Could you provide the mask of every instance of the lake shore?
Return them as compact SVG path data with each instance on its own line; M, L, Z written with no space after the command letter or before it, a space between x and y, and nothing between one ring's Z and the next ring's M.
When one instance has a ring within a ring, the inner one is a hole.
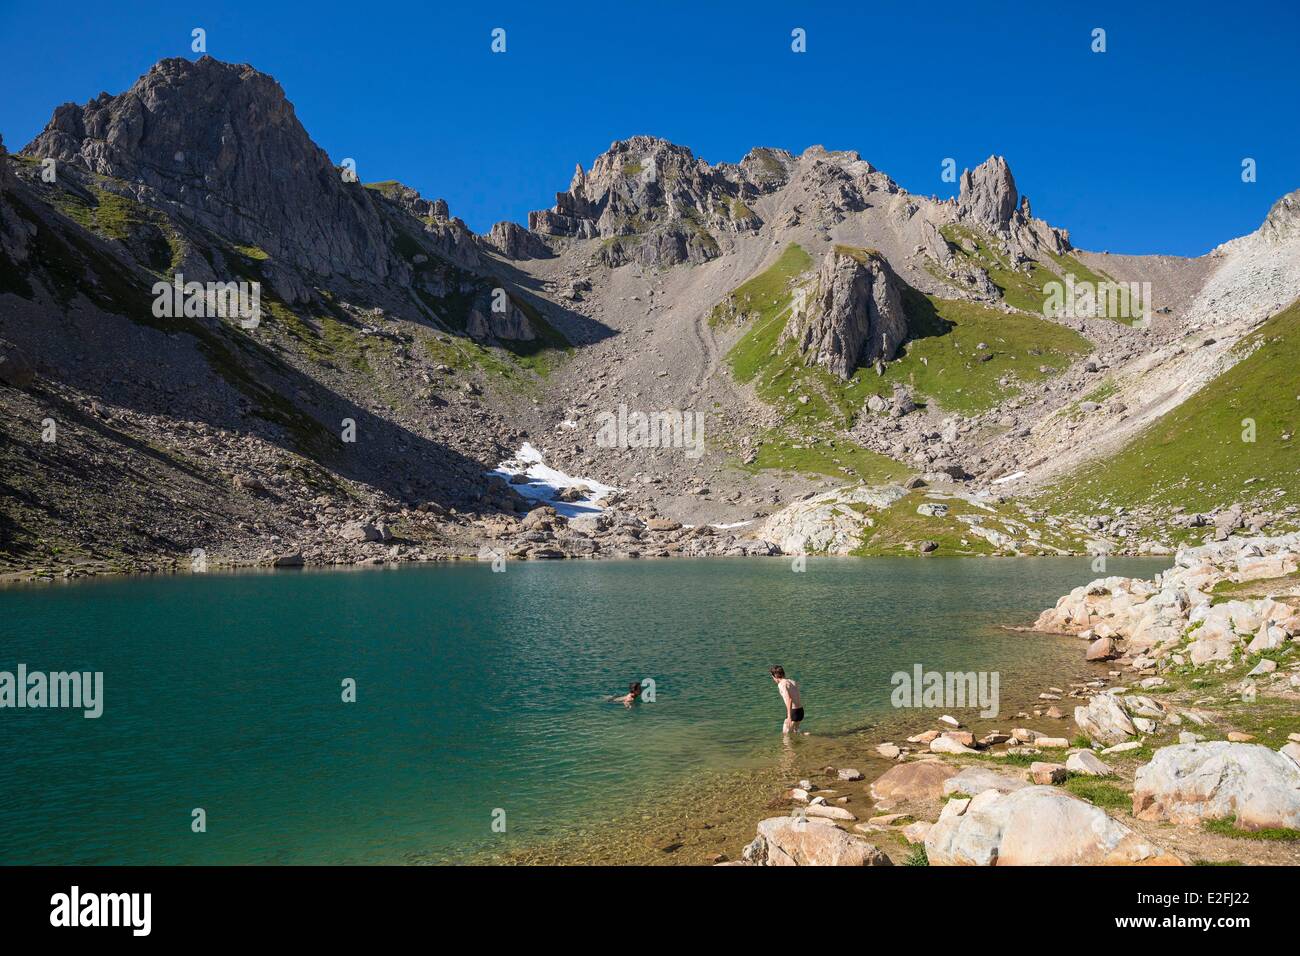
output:
M1041 641L1064 634L1083 639L1096 672L1083 682L1057 672L1044 675L1046 686L1017 718L1009 735L972 720L969 727L945 716L901 745L884 740L874 749L894 765L882 775L858 769L863 754L850 754L851 768L829 766L774 798L772 807L791 806L796 817L816 811L818 828L769 817L740 857L747 864L913 864L1107 864L1296 865L1300 858L1300 534L1269 538L1239 538L1178 551L1172 568L1150 580L1110 576L1076 588L1040 615L1033 628ZM837 795L861 778L870 781L863 794ZM1060 704L1074 698L1073 718Z
M759 821L812 811L811 800L839 818L816 819L884 852L893 863L926 864L930 819L953 819L947 792L919 789L886 799L873 785L898 768L917 761L959 780L973 779L1010 790L1045 783L1088 812L1107 814L1107 822L1168 862L1228 865L1294 865L1300 862L1300 827L1269 827L1245 820L1246 805L1227 819L1214 802L1171 818L1148 782L1158 750L1185 759L1208 741L1225 741L1214 759L1252 763L1266 746L1282 753L1282 768L1265 764L1245 786L1265 790L1277 785L1268 775L1300 760L1300 580L1295 536L1221 543L1180 552L1172 568L1150 580L1111 577L1076 589L1031 625L1009 622L1042 658L1042 674L1006 687L1002 717L988 718L896 711L866 727L831 736L815 735L783 740L776 758L760 769L697 780L623 815L522 849L476 854L469 862L488 864L714 865L747 861L749 854L770 852L762 837L750 847ZM1191 587L1189 606L1163 616L1135 614L1130 599L1146 587L1145 599ZM1118 729L1097 721L1113 698L1122 702ZM1142 696L1124 697L1126 679L1138 681ZM977 795L953 788L959 806ZM1234 635L1235 623L1245 623L1246 636Z

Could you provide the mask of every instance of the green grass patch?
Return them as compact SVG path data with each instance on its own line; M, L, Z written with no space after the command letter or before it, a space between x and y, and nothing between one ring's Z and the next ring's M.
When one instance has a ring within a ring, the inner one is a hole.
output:
M1264 828L1249 830L1236 827L1236 816L1222 819L1205 821L1202 827L1208 832L1227 837L1275 842L1300 842L1300 830L1288 828Z
M1238 502L1295 500L1300 493L1300 457L1295 433L1300 425L1300 390L1296 386L1296 369L1300 367L1300 306L1298 302L1270 319L1237 346L1250 353L1136 437L1125 449L1103 462L1089 464L1056 484L1042 499L1045 505L1092 514L1104 506L1178 505L1197 513ZM1254 441L1244 440L1253 421Z
M784 327L783 314L787 314L794 280L813 266L813 260L803 248L796 244L790 244L774 264L736 288L727 298L713 309L710 316L710 324L739 320L753 315L754 321L751 328L761 325L769 325L779 318L781 323L774 333L767 336L772 345ZM756 367L760 355L753 349L749 349L747 358L740 363L742 367ZM743 373L737 368L738 377Z
M1071 775L1064 784L1064 789L1075 795L1101 808L1132 810L1132 795L1116 785L1101 778L1080 775Z
M1002 754L990 755L987 759L992 762L1013 766L1028 767L1033 763L1042 761L1042 754L1025 754L1012 751L1008 751Z
M1068 254L1058 255L1048 252L1049 257L1055 264L1062 280L1067 276L1073 276L1075 283L1090 283L1099 301L1106 286L1113 286L1113 298L1108 298L1104 307L1101 301L1097 302L1098 318L1107 318L1127 324L1131 324L1142 316L1143 303L1128 283L1119 282L1104 272L1099 273L1089 268L1076 258Z
M1106 380L1096 388L1089 392L1083 397L1082 401L1088 401L1095 402L1100 404L1117 393L1119 387L1111 380Z
M732 218L738 220L751 218L754 214L751 208L741 200L734 198L730 200L730 209Z
M823 435L805 436L792 430L776 429L764 434L757 449L755 463L740 467L752 473L764 470L771 470L820 475L872 484L902 481L910 473L906 467L890 458L868 450L846 439Z
M1017 268L1013 262L996 248L991 238L980 232L964 225L951 224L940 228L940 234L953 246L955 255L984 270L1001 293L1004 300L1012 307L1041 315L1046 298L1045 285L1060 278L1056 274L1037 262L1031 263L1027 272Z
M915 554L921 541L934 541L938 546L935 556L969 555L1078 553L1084 551L1084 541L1071 532L1029 518L1013 504L989 502L983 507L960 498L931 499L924 490L916 490L872 516L873 525L864 531L861 543L853 553L862 556L898 556ZM917 507L924 503L947 505L948 513L942 516L918 514ZM976 527L1009 537L1013 544L992 541L975 531Z
M248 259L259 261L263 261L270 258L269 254L259 247L250 245L231 245L234 251Z
M919 400L934 402L947 411L968 415L982 413L1019 393L1018 383L1032 383L1054 376L1092 349L1089 341L1073 330L1041 318L1002 311L966 301L939 299L909 289L904 300L912 336L898 359L886 365L884 375L877 377L871 369L859 369L851 382L861 382L864 392L889 397L895 384L910 387Z
M1019 393L1018 383L1036 382L1058 373L1091 349L1087 340L1072 330L1040 318L1004 312L968 302L930 297L909 289L903 297L911 337L896 360L886 365L882 376L871 367L858 368L846 382L818 366L808 366L793 341L780 341L789 316L793 280L812 264L801 248L792 245L772 267L745 283L714 310L710 319L713 325L739 315L752 316L747 331L727 355L734 378L743 383L754 382L760 398L784 410L789 421L802 424L850 425L870 395L891 396L895 385L911 388L920 402L933 401L946 410L968 415L982 412Z

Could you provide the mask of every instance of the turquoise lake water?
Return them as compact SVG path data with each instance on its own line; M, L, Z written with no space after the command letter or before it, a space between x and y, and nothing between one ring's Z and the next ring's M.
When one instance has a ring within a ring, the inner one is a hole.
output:
M1049 639L999 629L1028 623L1063 592L1095 577L1087 559L826 559L810 559L803 574L780 559L520 563L494 574L487 564L93 580L0 589L0 671L103 671L104 715L93 721L72 710L0 710L0 863L391 863L455 860L489 848L564 834L567 827L708 771L761 765L779 744L783 709L766 667L779 662L803 685L807 732L843 734L890 713L890 674L921 664L935 670L1000 670L1003 683L1033 680L1041 662L1032 643ZM655 680L657 700L629 710L602 700L645 677ZM1110 559L1108 573L1148 576L1169 564L1168 559ZM191 833L191 810L206 810L207 833ZM342 702L343 679L356 679L357 702ZM506 833L493 832L495 810L505 810Z

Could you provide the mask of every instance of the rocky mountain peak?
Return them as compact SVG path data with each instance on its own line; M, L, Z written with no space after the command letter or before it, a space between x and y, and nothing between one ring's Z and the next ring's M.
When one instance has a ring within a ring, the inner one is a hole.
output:
M779 188L788 182L798 161L794 155L786 150L767 147L758 147L750 150L742 160L737 168L738 175L761 193Z
M756 230L762 222L743 200L759 195L759 188L733 166L712 167L686 148L656 137L638 135L615 143L595 159L589 171L577 170L568 190L557 194L554 208L529 213L529 229L544 235L614 240L605 244L597 256L613 267L633 260L652 265L672 265L683 261L704 262L721 254L719 238L726 234ZM765 188L774 188L784 181L784 165L779 156L754 157L752 168L763 167Z
M278 82L248 65L230 64L206 56L198 60L162 59L121 95L103 94L82 106L66 104L57 108L49 124L24 151L127 182L143 198L173 204L177 213L231 240L261 247L274 258L321 275L340 273L358 278L385 279L398 264L393 261L379 215L359 183L347 181L305 131Z

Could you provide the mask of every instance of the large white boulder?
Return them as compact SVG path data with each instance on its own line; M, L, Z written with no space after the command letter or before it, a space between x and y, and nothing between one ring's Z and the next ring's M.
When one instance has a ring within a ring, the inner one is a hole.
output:
M846 554L859 546L864 531L872 525L872 519L863 511L883 510L908 493L903 488L896 486L871 487L865 486L828 491L804 500L794 502L767 518L758 531L761 537L778 545L784 554Z
M1124 865L1180 862L1095 806L1052 786L1031 786L1004 795L990 790L972 799L963 813L940 819L927 833L925 843L930 865Z
M1286 756L1259 744L1214 741L1170 746L1156 751L1151 762L1138 769L1135 778L1133 813L1143 820L1165 820L1182 824L1198 824L1202 821L1235 817L1238 826L1244 829L1279 828L1300 829L1300 767Z

